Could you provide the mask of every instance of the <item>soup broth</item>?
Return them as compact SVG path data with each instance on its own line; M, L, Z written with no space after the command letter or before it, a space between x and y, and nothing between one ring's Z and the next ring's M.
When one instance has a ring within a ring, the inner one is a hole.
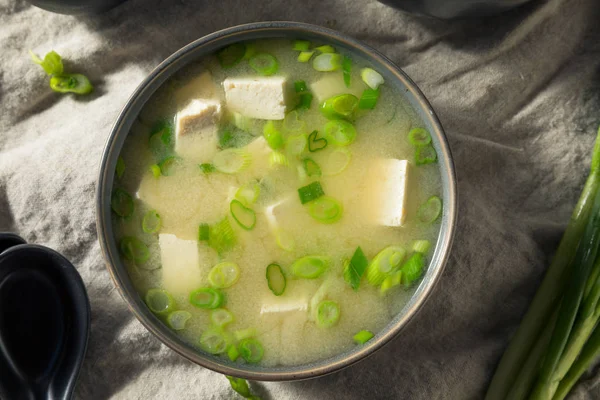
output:
M291 366L320 360L359 346L387 325L408 301L426 269L439 232L440 177L430 137L419 118L398 89L389 84L361 58L315 43L274 39L234 45L183 69L162 86L144 106L124 145L117 168L112 199L114 231L132 282L153 312L184 339L196 348L239 363L259 363L264 366Z

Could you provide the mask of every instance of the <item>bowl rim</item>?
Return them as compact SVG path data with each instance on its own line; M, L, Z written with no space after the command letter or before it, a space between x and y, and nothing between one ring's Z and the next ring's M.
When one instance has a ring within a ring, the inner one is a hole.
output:
M217 372L246 379L265 381L284 381L308 379L329 374L347 367L365 358L381 348L399 334L422 307L431 294L442 274L448 259L454 236L457 216L457 192L455 170L449 145L441 124L427 99L408 75L380 52L361 42L337 31L311 24L285 21L275 21L244 24L217 31L202 37L179 49L161 63L139 84L122 109L108 136L100 165L96 196L96 219L99 242L107 268L114 283L130 310L142 324L163 343L182 356L199 365ZM444 207L438 240L425 277L402 310L371 340L361 347L313 363L283 368L258 367L245 364L232 364L205 354L179 339L155 316L150 312L134 289L120 258L112 235L110 203L116 161L128 131L124 126L132 124L143 104L165 80L189 62L186 57L194 60L211 53L213 50L197 55L204 48L224 41L217 47L248 39L243 37L251 32L260 33L264 38L294 36L300 38L304 36L321 38L325 42L336 42L372 62L385 66L385 74L390 74L411 94L418 106L414 107L421 118L429 125L438 155L438 163L441 176ZM153 84L157 85L146 98L142 99ZM172 67L178 63L183 64L178 68ZM156 84L162 75L163 80Z

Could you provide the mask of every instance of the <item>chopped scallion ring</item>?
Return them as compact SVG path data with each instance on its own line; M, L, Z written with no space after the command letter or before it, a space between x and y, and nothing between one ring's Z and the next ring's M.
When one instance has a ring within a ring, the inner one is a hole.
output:
M285 148L287 153L292 156L296 156L297 157L301 155L305 150L307 146L307 136L304 134L298 134L300 135L291 136L287 139Z
M206 174L211 173L216 171L216 169L213 164L207 163L202 163L204 164L199 164L199 167L202 173Z
M333 46L329 45L325 45L317 47L314 49L322 53L335 53L335 49Z
M284 139L282 134L280 130L275 126L275 122L271 120L266 123L263 129L263 135L266 139L267 143L271 149L276 150L284 146Z
M219 253L222 253L226 251L231 249L236 243L236 238L235 234L227 217L225 217L218 223L213 226L210 231L209 245Z
M295 242L293 237L287 232L281 229L276 229L274 233L276 238L277 245L282 249L286 251L293 251L295 247Z
M240 149L232 149L223 150L217 153L213 159L213 165L218 171L229 174L237 173L243 170L251 164L251 155L245 151Z
M361 330L353 336L353 340L358 344L364 344L374 337L373 333L367 330Z
M174 156L170 156L165 158L158 163L161 173L161 175L165 176L169 176L172 175L173 171L177 161L178 161L176 157Z
M292 273L296 276L300 278L309 279L315 279L322 275L325 272L329 265L329 258L322 256L304 256L293 263L291 267Z
M135 237L131 236L126 236L121 239L120 244L120 248L121 252L126 259L132 261L136 263L145 263L150 257L150 253L146 244L139 239Z
M440 216L442 212L442 200L437 196L431 196L426 202L419 206L417 213L417 217L420 222L428 224L436 221Z
M317 138L319 132L316 129L309 134L308 139L308 147L310 152L316 152L324 149L327 147L328 143L327 139L323 138Z
M265 76L269 76L277 73L279 68L279 64L277 60L273 55L266 53L258 53L249 58L249 66L259 74Z
M211 354L220 354L224 353L227 349L228 345L227 341L222 331L215 329L209 329L203 332L199 340L200 347L207 352Z
M421 277L425 263L424 260L424 256L422 253L414 252L402 267L401 271L402 273L402 282L405 286L409 286Z
M173 125L171 121L165 120L158 120L153 126L150 135L149 143L151 151L157 156L164 154L164 151L171 145L173 130Z
M361 77L364 82L372 89L377 89L380 85L384 83L384 80L381 74L374 70L370 68L365 68L361 70Z
M287 133L295 133L304 132L306 127L306 121L300 120L298 111L295 110L288 113L285 117L283 121L283 127Z
M338 321L340 317L340 309L339 305L335 302L330 300L325 300L318 304L317 309L317 326L324 328L329 328L335 325Z
M297 58L297 61L303 63L308 63L315 52L313 51L304 51L300 52Z
M224 296L223 292L213 288L202 288L195 290L190 293L189 299L190 303L196 307L206 309L215 309L220 307L224 302Z
M351 76L352 62L350 58L346 56L344 56L342 63L342 68L344 84L348 89L350 86L351 80Z
M410 130L408 136L409 142L414 146L425 146L430 144L432 139L429 133L426 129L422 128L414 128Z
M342 55L335 53L322 53L315 57L312 64L313 68L318 71L323 72L329 72L338 70L341 66L342 62Z
M327 99L321 104L320 111L327 119L351 119L358 105L359 101L357 97L351 94L341 94Z
M321 197L313 201L309 204L309 209L308 211L312 218L324 224L329 224L337 222L343 216L343 208L341 203L337 200L328 196L321 196Z
M327 161L323 166L323 174L327 176L333 176L337 175L341 173L347 168L350 163L351 159L351 151L347 148L343 147L334 149L329 155Z
M322 174L321 168L319 166L315 161L309 158L305 158L303 161L303 166L307 176L312 177L320 177Z
M125 171L126 166L124 160L120 155L117 160L115 172L118 179L121 179Z
M275 150L270 153L269 158L269 165L270 167L283 166L287 166L289 165L289 161L286 155L278 151Z
M411 247L414 252L425 254L429 251L431 244L431 242L427 240L414 240L412 243Z
M296 109L310 109L312 103L313 95L310 93L306 92L299 95L299 101L296 107Z
M57 76L52 76L50 80L50 86L52 90L62 93L66 93L87 94L93 92L93 86L90 81L87 77L81 74L64 74Z
M230 360L232 361L236 361L240 355L236 345L232 344L231 344L227 350L227 354Z
M268 286L272 293L276 296L282 295L285 290L286 286L286 278L284 273L280 265L273 263L268 265L266 269L266 277Z
M146 292L145 301L148 307L154 314L161 315L165 315L172 311L175 306L175 303L172 297L166 290L160 289L151 289Z
M245 328L247 329L238 330L234 332L234 336L237 341L239 341L256 336L256 329L252 328Z
M246 53L246 47L244 43L237 42L217 52L216 56L222 68L231 68L239 63L244 57Z
M209 241L210 237L210 228L208 224L207 223L203 223L199 225L198 236L199 241Z
M142 223L142 228L145 233L157 233L160 229L162 225L162 221L160 216L156 210L150 210L144 215Z
M230 210L231 214L234 219L243 229L248 230L252 230L256 223L256 216L255 212L251 209L245 206L239 200L233 199L230 204Z
M237 190L235 194L235 198L239 200L246 205L250 205L254 204L257 200L259 196L260 192L260 186L256 182L252 182L242 186Z
M295 91L296 93L300 93L307 92L308 91L306 83L304 80L298 80L300 81L295 81L294 84Z
M431 144L417 147L415 151L415 163L418 165L422 165L434 163L437 161L437 154L435 150Z
M232 262L222 262L212 267L208 275L208 279L211 286L221 289L231 287L239 280L240 272L238 265Z
M381 284L380 289L380 293L381 295L385 295L388 291L394 287L398 286L401 282L402 276L402 271L398 270L389 275L385 278Z
M327 122L324 128L324 134L328 141L338 146L346 146L350 144L355 140L357 132L355 128L352 124L347 121L341 120L334 120Z
M111 196L111 208L118 216L123 217L129 217L133 214L134 210L134 203L133 199L129 193L120 188L116 188L113 192Z
M379 95L380 94L379 89L365 89L359 101L358 108L361 109L374 109L378 101Z
M159 178L161 175L160 167L156 164L154 164L150 166L150 170L155 178Z
M191 314L187 311L181 310L177 310L179 311L174 311L169 314L167 318L167 322L170 327L175 330L181 330L185 329L186 322L191 318Z
M217 327L222 328L226 325L233 322L234 318L232 313L226 309L222 308L211 310L210 315L211 322Z
M293 43L293 50L300 51L307 51L310 49L311 43L310 41L304 40L295 40Z
M264 351L262 344L256 339L252 338L244 339L238 344L240 354L245 361L249 363L256 363L260 361L263 357Z
M378 253L373 259L367 268L366 273L367 280L371 285L376 286L381 285L385 278L389 276L396 271L399 267L406 254L406 250L399 246L389 246Z
M299 196L301 204L305 204L309 202L313 201L323 196L324 196L324 192L320 183L320 182L316 181L298 189Z

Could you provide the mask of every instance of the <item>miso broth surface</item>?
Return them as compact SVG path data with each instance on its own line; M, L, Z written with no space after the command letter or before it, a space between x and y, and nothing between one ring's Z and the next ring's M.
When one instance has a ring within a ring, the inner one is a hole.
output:
M238 245L221 257L203 242L197 244L203 262L198 272L203 286L210 286L207 277L210 268L220 261L236 262L241 270L240 280L226 290L226 307L236 318L227 328L228 332L253 327L264 348L263 366L303 364L338 354L354 346L353 335L364 328L377 334L402 308L415 290L398 287L383 296L363 278L358 291L352 290L342 277L343 263L360 246L369 260L388 245L400 245L407 248L413 239L428 239L435 246L440 224L424 225L416 223L416 210L429 196L441 194L438 166L434 164L416 167L413 162L414 149L407 140L408 129L423 125L400 92L386 82L380 89L382 93L374 110L363 112L355 122L358 137L348 148L351 152L351 163L340 175L318 178L326 194L343 203L344 215L336 224L322 224L311 218L299 201L297 189L312 181L299 181L295 160L288 167L269 169L261 184L261 193L254 208L257 218L256 226L250 231L243 230L229 217L238 239ZM141 221L146 210L156 209L162 220L161 233L171 233L182 239L197 241L199 223L214 224L229 214L230 191L252 180L252 169L237 174L201 173L198 167L199 162L210 162L211 152L194 159L181 159L170 176L154 177L148 167L158 161L148 146L151 127L160 119L170 119L192 99L209 95L224 99L221 83L226 77L257 76L244 60L234 68L223 70L213 56L181 71L161 88L145 106L128 137L121 155L125 161L126 172L116 184L133 195L142 189L151 195L148 204L136 198L134 215L128 219L114 218L117 240L124 236L135 236L143 240L150 248L150 259L142 265L126 262L131 279L142 298L148 289L163 287L158 235L143 233ZM368 166L377 158L407 159L412 163L408 177L407 217L403 227L386 227L367 223L360 215ZM342 312L339 322L331 328L320 328L302 312L294 312L284 317L259 315L263 303L309 300L323 284L328 286L325 297L338 303ZM280 63L278 75L287 76L291 82L303 79L308 85L328 74L337 74L342 82L342 72L316 72L309 63L298 63L289 40L256 41L257 49L274 55ZM178 309L189 311L192 315L184 330L177 332L197 348L200 335L210 325L209 311L190 306L187 293L173 293ZM293 261L305 255L323 255L331 258L331 265L325 274L314 280L292 278L289 268ZM295 249L287 252L278 246L265 216L265 207L286 199L289 205L282 212L281 226L295 239ZM265 268L274 261L280 264L287 273L287 286L282 296L276 298L267 287ZM321 129L327 121L318 110L317 100L313 99L312 108L300 115L306 123L305 133ZM347 92L360 94L366 87L360 77L360 69L369 65L353 56L351 88ZM320 164L326 164L328 155L335 147L329 146L324 151L306 154ZM205 70L211 72L213 87L198 79ZM254 133L262 132L261 124Z

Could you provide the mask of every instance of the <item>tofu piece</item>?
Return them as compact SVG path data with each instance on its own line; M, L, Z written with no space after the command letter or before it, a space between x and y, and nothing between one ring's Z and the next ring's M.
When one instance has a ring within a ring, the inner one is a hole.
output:
M264 78L228 78L224 80L223 87L225 92L226 104L230 112L237 112L248 117L267 120L283 120L287 109L287 103L289 95L289 88L287 78L283 77L266 77Z
M319 104L331 97L334 96L347 93L352 94L360 98L362 91L367 87L361 88L359 84L353 83L348 89L344 84L343 77L341 72L329 73L317 81L310 83L310 89Z
M188 82L184 85L176 89L174 94L175 102L178 104L185 104L194 99L202 98L209 99L222 99L223 94L219 87L214 83L210 72L206 71Z
M308 302L306 298L283 299L277 298L273 300L272 296L264 300L261 306L260 314L265 316L270 315L274 315L284 317L297 312L307 313L308 309Z
M269 156L272 151L263 135L260 135L246 146L246 150L250 153L252 160L250 167L241 173L252 178L260 179L269 173L270 169L269 162Z
M161 253L163 287L173 295L186 295L191 291L200 287L202 283L202 274L198 246L198 242L194 240L183 240L172 234L159 234L159 245Z
M218 126L222 113L221 103L213 100L195 99L190 102L186 107L177 113L176 120L175 145L175 151L180 155L184 157L188 157L203 161L211 158L217 150L218 140Z
M376 224L385 226L396 227L402 226L404 222L406 213L406 196L409 164L407 160L389 159L378 159L372 164L366 177L367 187L365 194L364 209L368 220Z

